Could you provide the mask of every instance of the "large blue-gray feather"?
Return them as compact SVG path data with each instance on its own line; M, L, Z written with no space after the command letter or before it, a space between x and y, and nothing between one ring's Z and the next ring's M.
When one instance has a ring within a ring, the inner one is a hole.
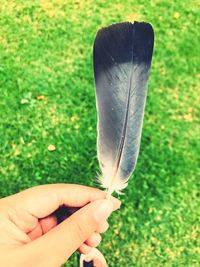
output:
M150 68L153 49L154 37L153 29L150 24L142 22L142 23L135 22L133 23L121 23L112 25L106 28L101 29L97 34L94 45L94 72L96 88L96 99L98 118L98 129L97 150L100 167L102 171L102 183L111 193L115 190L117 191L124 188L128 179L135 167L139 151L147 89L147 82Z

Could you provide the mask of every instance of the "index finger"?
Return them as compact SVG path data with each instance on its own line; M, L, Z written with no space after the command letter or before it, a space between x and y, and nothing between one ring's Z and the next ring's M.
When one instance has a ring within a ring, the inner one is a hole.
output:
M70 207L81 207L93 201L105 198L107 193L98 189L85 186L81 185L71 184L50 184L48 185L43 185L34 187L21 192L14 195L10 197L10 202L12 199L12 202L16 208L20 208L24 209L30 213L34 216L38 218L43 218L47 216L52 213L60 207L64 205ZM119 201L112 196L112 201L115 209L119 206Z

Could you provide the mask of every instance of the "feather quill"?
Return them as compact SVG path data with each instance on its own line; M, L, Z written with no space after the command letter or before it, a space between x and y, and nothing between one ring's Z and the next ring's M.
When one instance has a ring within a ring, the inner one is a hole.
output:
M132 23L126 22L112 25L98 31L95 41L93 51L93 57L94 73L96 89L96 103L98 118L97 135L97 154L102 175L100 182L107 190L110 196L114 191L119 192L127 186L127 182L136 165L139 151L143 120L147 91L147 86L152 56L154 40L154 33L151 25L144 22L141 23L137 22Z

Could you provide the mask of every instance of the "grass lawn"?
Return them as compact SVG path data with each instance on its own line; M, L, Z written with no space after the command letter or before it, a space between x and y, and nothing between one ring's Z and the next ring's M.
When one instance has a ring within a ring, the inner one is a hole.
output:
M96 155L96 113L92 61L92 48L95 35L100 27L122 21L144 20L153 24L155 32L155 44L140 154L136 170L121 198L123 207L110 218L110 228L103 238L100 248L111 267L198 266L200 261L200 243L198 238L200 207L198 187L200 176L200 95L199 84L200 74L199 70L200 60L198 1L176 0L172 1L162 0L147 1L137 0L133 1L89 0L84 1L48 0L17 1L0 0L0 196L2 197L32 186L47 183L78 183L91 186L97 186L95 179L98 166ZM65 266L77 267L77 259L75 254Z

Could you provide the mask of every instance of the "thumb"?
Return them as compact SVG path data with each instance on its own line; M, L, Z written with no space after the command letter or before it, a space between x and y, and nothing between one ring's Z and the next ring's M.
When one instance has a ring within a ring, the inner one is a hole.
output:
M37 258L38 264L34 266L58 266L64 263L71 255L75 251L79 248L81 244L85 242L91 235L94 232L98 229L100 224L105 222L113 210L113 204L111 200L104 199L93 202L87 205L80 209L63 222L41 237L33 241L25 246L26 252L24 252L28 259L28 253L30 258L34 258L34 263Z

